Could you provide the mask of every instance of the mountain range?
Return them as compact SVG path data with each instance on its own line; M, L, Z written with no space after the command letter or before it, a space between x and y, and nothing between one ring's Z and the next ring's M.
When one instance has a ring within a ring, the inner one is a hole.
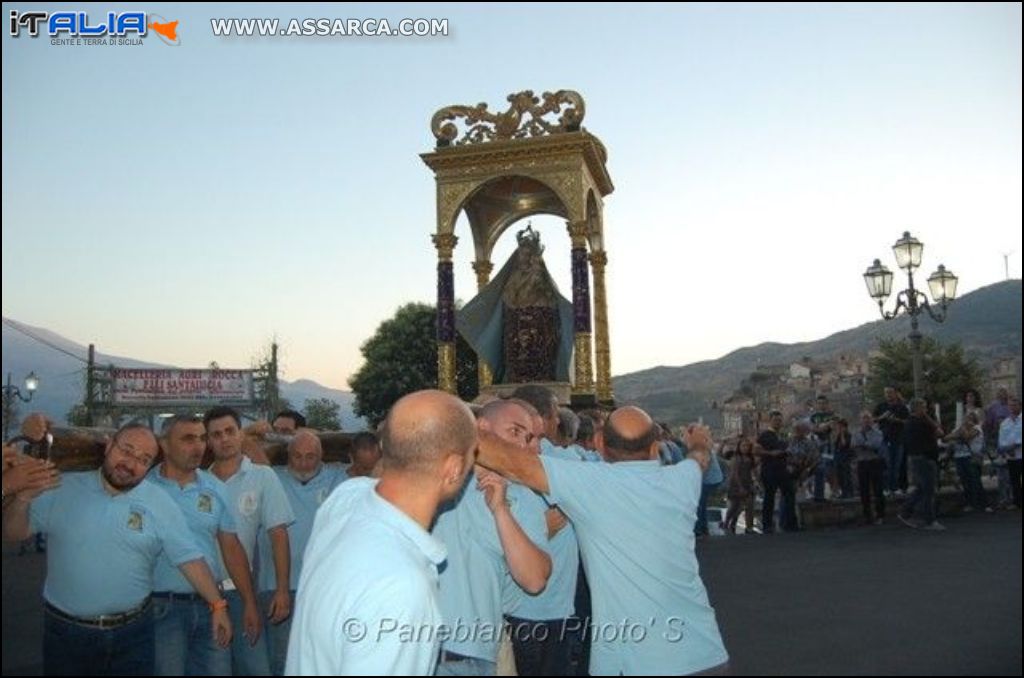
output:
M878 320L836 333L816 341L788 344L767 342L733 351L720 358L681 366L660 366L614 377L613 386L617 402L638 404L658 419L674 423L702 418L712 424L720 416L713 403L724 401L758 366L783 365L800 361L828 362L842 355L865 355L875 348L879 338L904 338L909 331L909 318L903 317L893 321ZM2 337L2 368L18 384L30 370L36 372L41 384L31 405L21 405L22 410L39 410L62 422L70 408L83 399L86 347L46 329L24 325L4 318ZM969 354L988 366L998 359L1021 355L1022 280L1008 280L973 291L954 302L944 324L928 323L928 335L944 342L960 341ZM343 428L350 431L365 427L352 410L354 395L350 392L328 388L306 378L291 382L281 381L281 394L299 409L310 398L327 398L339 404ZM129 367L168 367L162 364L109 355L97 355L97 362Z
M910 318L904 316L892 321L879 320L833 334L817 341L788 344L768 342L735 350L720 358L677 367L661 366L619 376L612 380L617 402L638 404L658 419L672 423L695 420L701 416L711 424L719 417L713 405L727 397L759 366L783 365L808 359L815 362L828 362L842 356L865 355L876 348L879 338L904 338L910 331ZM1022 282L1018 279L1004 281L975 290L951 303L946 321L941 324L925 321L927 335L943 342L961 342L967 352L986 367L998 359L1021 355Z

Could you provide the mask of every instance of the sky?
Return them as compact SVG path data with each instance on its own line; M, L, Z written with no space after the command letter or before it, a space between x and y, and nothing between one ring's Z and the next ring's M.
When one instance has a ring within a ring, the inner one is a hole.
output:
M128 5L82 3L58 8L87 11L93 21L111 11L141 10L178 22L179 46L167 46L152 33L138 46L67 46L4 31L2 54L2 315L48 329L106 353L187 367L245 367L275 339L280 343L283 379L309 378L338 389L363 362L358 348L402 303L435 300L434 179L418 155L434 148L429 119L443 105L485 103L502 112L511 91L575 89L586 99L585 127L604 142L615 191L604 199L612 373L716 358L744 345L813 340L879 317L861 276L876 256L895 270L891 246L907 229L924 242L924 276L943 263L960 277L960 294L1003 280L1021 277L1022 131L1021 10L1020 4L774 5L464 5ZM421 37L217 37L210 19L249 18L447 18L449 35ZM568 234L561 219L538 217L548 266L565 296L571 296ZM457 226L456 297L467 302L476 292L470 231L464 217ZM495 250L495 271L515 246L511 228ZM4 3L4 13L46 9L45 4Z

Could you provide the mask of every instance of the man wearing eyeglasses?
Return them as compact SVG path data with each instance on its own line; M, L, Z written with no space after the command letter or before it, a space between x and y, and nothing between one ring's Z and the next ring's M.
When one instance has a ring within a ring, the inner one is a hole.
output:
M226 607L211 573L188 530L182 512L166 494L144 478L157 455L157 442L152 432L137 423L120 428L107 445L100 471L66 474L60 487L51 491L24 490L3 511L3 537L8 540L20 540L37 531L48 533L47 576L43 593L45 604L43 652L45 675L151 675L154 668L154 628L150 598L154 582L154 568L163 552L211 607L212 633L222 645L231 641L231 626Z

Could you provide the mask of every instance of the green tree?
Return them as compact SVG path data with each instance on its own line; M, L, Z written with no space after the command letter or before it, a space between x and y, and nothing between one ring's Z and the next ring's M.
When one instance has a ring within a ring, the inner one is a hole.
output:
M348 381L355 396L354 411L375 426L384 418L392 405L402 396L421 389L437 387L436 310L434 306L421 303L411 303L400 307L393 317L383 322L372 337L360 347L365 363ZM460 336L456 346L456 372L459 397L468 400L474 398L478 392L477 362L475 353Z
M922 378L922 395L932 403L937 403L941 406L943 425L948 429L955 421L955 403L962 401L966 390L979 387L983 379L983 372L975 359L967 357L960 342L943 344L926 337L921 345ZM879 339L880 354L871 358L866 393L870 403L882 402L884 388L888 386L896 387L908 398L913 395L912 351L909 340Z
M341 431L340 415L340 404L327 398L305 399L304 413L309 427L320 430L333 431Z

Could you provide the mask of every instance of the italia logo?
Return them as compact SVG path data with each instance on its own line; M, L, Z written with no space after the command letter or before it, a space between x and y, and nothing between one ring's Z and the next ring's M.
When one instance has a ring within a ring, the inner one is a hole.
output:
M107 12L103 17L91 18L87 12L64 11L51 13L39 11L21 12L10 10L9 33L11 37L21 37L23 28L29 37L36 38L42 33L51 38L133 38L140 39L148 35L150 31L158 36L163 43L173 46L180 45L177 20L169 21L162 16L143 12Z

